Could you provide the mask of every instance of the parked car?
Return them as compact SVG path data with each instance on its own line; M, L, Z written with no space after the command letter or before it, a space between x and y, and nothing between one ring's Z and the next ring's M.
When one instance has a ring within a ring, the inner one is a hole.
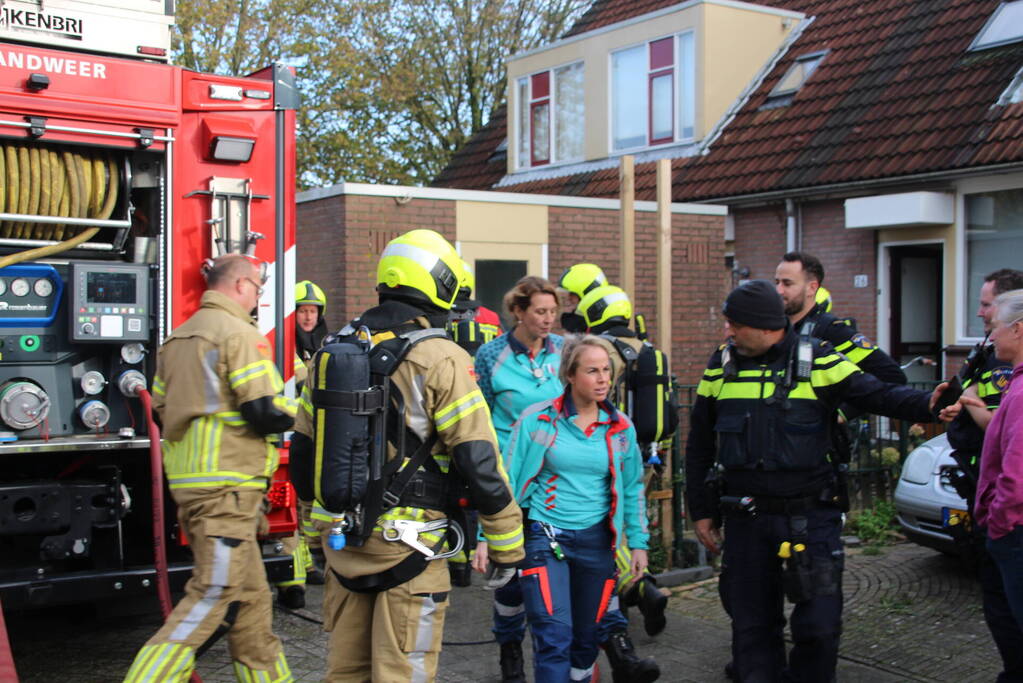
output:
M944 433L923 443L907 456L894 495L894 502L897 513L897 520L905 536L913 542L950 554L959 555L960 550L947 529L950 515L964 515L967 509L967 502L957 494L949 481L949 472L958 469L951 455L951 448Z

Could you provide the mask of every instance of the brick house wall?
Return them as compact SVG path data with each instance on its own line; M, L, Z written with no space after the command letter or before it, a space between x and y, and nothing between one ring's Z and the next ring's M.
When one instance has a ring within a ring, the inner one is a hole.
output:
M723 320L720 315L720 305L728 290L728 273L724 266L723 217L692 214L673 214L672 227L673 252L672 261L672 330L670 346L664 343L656 310L657 281L656 244L657 233L656 214L649 212L637 212L635 221L636 285L633 304L634 310L645 315L651 341L669 354L674 372L682 384L694 384L698 382L710 354L723 338ZM549 275L555 282L569 265L582 261L593 262L600 266L613 284L620 282L619 214L614 210L604 210L551 207L549 214Z
M413 228L433 228L454 243L456 236L456 200L335 194L298 201L297 278L311 280L322 286L328 298L327 320L334 330L378 301L374 289L376 264L387 241ZM637 292L634 307L645 314L652 340L670 354L673 369L682 383L697 383L710 353L723 339L720 307L730 282L724 263L724 216L673 213L673 327L671 344L662 342L656 312L656 213L636 211ZM620 280L619 214L616 209L549 206L548 213L548 275L555 281L570 264L586 260L600 265L613 283Z
M336 195L298 204L297 220L298 278L312 280L323 288L328 298L327 321L332 328L338 328L377 302L375 288L376 266L383 249L390 240L407 231L418 228L428 228L437 231L453 242L455 238L455 202L427 199L398 200L394 198L356 195Z
M877 288L877 267L876 232L872 230L851 230L845 228L844 203L841 199L798 204L801 233L801 250L814 255L821 260L825 271L825 286L831 291L834 303L833 312L840 316L854 318L860 331L873 339L877 336L876 294ZM773 280L776 267L786 249L786 216L784 203L778 203L754 208L738 208L732 210L735 226L734 252L736 265L750 268L750 278ZM867 275L867 286L858 288L853 285L855 275Z

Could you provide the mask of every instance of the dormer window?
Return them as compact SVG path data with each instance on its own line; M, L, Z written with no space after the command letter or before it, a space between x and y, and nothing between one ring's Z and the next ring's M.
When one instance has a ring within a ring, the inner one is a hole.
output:
M583 75L583 62L576 62L571 64L539 72L517 80L518 165L521 169L580 159L583 155L584 124Z
M1023 0L1016 0L1001 3L986 23L969 48L970 51L980 50L1016 42L1023 40Z
M826 56L826 52L818 52L798 57L768 95L764 108L787 106L802 86L813 74Z
M695 61L693 32L687 32L682 34L659 39L611 53L611 131L613 152L693 139L695 124Z

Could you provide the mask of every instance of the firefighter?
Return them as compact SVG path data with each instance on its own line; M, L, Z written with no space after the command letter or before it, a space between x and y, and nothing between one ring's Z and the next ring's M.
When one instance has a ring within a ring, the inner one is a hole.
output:
M496 312L482 305L479 301L472 298L476 286L474 274L469 263L463 260L464 277L459 289L459 293L452 307L448 327L453 340L473 356L481 345L491 341L503 333L500 317ZM472 321L473 325L458 325L464 321Z
M627 542L618 548L615 558L618 570L617 595L610 603L600 627L600 642L611 663L615 681L654 681L659 675L659 667L652 658L639 659L627 631L628 623L626 616L619 608L619 600L626 606L638 606L644 617L644 626L647 634L652 636L662 632L666 625L665 611L668 598L661 593L652 575L646 571L638 578L633 575L631 554ZM616 343L623 343L638 355L645 345L628 326L632 316L632 306L627 294L619 288L611 285L602 285L587 292L578 304L577 311L583 318L590 334L596 335L608 352L611 362L611 389L609 400L633 419L630 410L634 411L638 406L629 406L626 400L626 362ZM640 452L648 451L650 444L640 444Z
M562 290L563 306L560 322L562 328L568 333L582 333L586 331L585 319L575 310L583 297L594 288L608 284L607 278L600 267L594 264L586 263L580 263L569 267L562 275L557 286Z
M414 477L393 507L378 500L364 500L366 509L379 505L383 513L364 522L374 526L362 546L350 544L339 551L325 543L328 567L323 624L331 633L326 679L331 683L350 681L433 681L436 672L450 582L445 560L424 561L427 554L403 539L385 540L384 530L402 527L423 528L423 524L451 518L447 493L465 485L488 543L494 572L487 585L493 588L510 579L524 556L521 513L510 494L507 478L499 463L489 412L473 376L472 359L440 331L438 336L428 332L444 326L462 278L462 264L454 249L442 236L432 230L413 230L391 241L381 255L377 273L378 306L368 310L339 333L339 339L368 337L376 345L398 338L413 344L390 375L392 396L400 393L402 410L393 414L396 428L387 430L388 464L401 457L403 464L423 454L418 447L433 443L424 466L413 470ZM319 448L313 437L318 394L305 385L292 446L292 458L307 459ZM328 535L340 522L318 506L313 516ZM414 544L433 544L437 537L414 532ZM397 442L405 443L407 452L397 453ZM407 437L400 440L395 429L404 429ZM396 396L388 411L397 411Z
M954 449L953 456L960 469L951 479L959 495L967 501L969 514L973 515L984 435L990 420L1000 404L1003 392L1008 386L1012 371L1012 365L996 358L988 339L994 324L995 298L1007 291L1023 288L1023 271L1001 269L986 275L980 290L977 316L982 319L985 338L974 348L960 374L965 388L964 395L981 400L986 405L957 411L947 429L949 445ZM978 561L984 617L1002 660L1003 670L996 680L1003 682L1023 681L1023 632L1010 610L1001 573L985 547L987 529L969 523L964 523L970 530L959 535L969 554Z
M296 302L295 318L296 322L296 353L295 374L296 382L299 387L304 383L309 365L315 352L319 349L328 331L328 327L325 318L327 300L323 290L313 282L305 280L296 284L295 290Z
M491 341L503 333L500 318L496 313L471 297L475 288L475 279L471 266L463 260L463 280L460 286L458 295L452 307L447 326L448 335L472 357L482 345ZM471 585L471 561L474 553L471 545L467 543L464 551L448 559L452 583L457 586L464 587ZM475 514L470 511L467 516L467 538L475 537L478 531Z
M841 629L843 552L841 539L842 513L835 494L830 431L838 405L847 400L862 410L914 421L933 422L931 407L947 385L940 385L932 395L885 382L863 372L825 341L802 338L794 332L773 284L765 280L754 280L732 290L723 306L728 342L713 353L697 390L686 451L687 498L698 540L713 554L721 550L720 518L725 526L721 582L725 584L732 625L732 650L736 677L741 681L795 681L820 683L834 680ZM785 656L783 596L795 604L791 619L793 649Z
M847 318L840 318L828 312L831 307L830 293L818 298L824 278L824 268L817 258L805 252L787 252L776 269L775 281L776 289L783 301L786 315L792 324L797 335L811 336L827 341L865 372L873 375L884 382L903 384L907 383L907 378L897 363L856 329L855 322Z
M284 552L293 556L293 574L291 578L276 584L278 591L278 603L290 609L299 609L305 607L305 584L322 585L324 580L322 571L325 565L320 536L314 527L310 516L312 505L311 501L298 500L297 507L299 526L294 535L283 540ZM308 368L313 356L327 334L327 324L325 320L326 296L321 288L309 280L298 282L295 287L296 305L295 315L296 327L296 342L294 371L297 389L301 390L308 373Z
M257 305L264 281L258 266L245 255L231 254L217 258L207 272L208 289L202 296L200 309L169 336L160 349L153 384L153 406L162 421L164 466L181 527L194 553L194 568L183 597L160 630L141 648L125 678L126 683L187 681L194 667L196 655L226 631L238 681L268 680L285 682L293 680L280 642L271 629L272 598L256 537L263 515L264 494L278 463L277 447L267 438L292 428L296 404L282 395L283 382L272 360L272 349L249 314Z

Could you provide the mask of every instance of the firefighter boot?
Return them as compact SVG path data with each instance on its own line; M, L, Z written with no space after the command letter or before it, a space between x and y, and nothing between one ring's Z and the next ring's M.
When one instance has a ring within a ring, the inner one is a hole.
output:
M645 574L630 587L622 598L624 605L628 607L637 605L644 618L644 629L649 636L654 636L663 631L666 625L665 611L668 599L659 589L655 580L650 574Z
M312 562L311 566L307 568L306 575L306 583L309 585L324 585L325 581L325 574L324 572L326 563L324 553L322 548L309 548L309 552Z
M657 680L660 674L659 665L651 658L640 659L636 653L631 640L626 631L620 631L610 635L607 641L602 645L608 657L612 670L612 677L613 683L650 683Z
M301 609L305 607L305 586L297 585L286 586L278 587L278 603L289 609Z
M524 672L524 663L521 642L515 641L500 643L500 662L502 679L502 683L526 683Z

